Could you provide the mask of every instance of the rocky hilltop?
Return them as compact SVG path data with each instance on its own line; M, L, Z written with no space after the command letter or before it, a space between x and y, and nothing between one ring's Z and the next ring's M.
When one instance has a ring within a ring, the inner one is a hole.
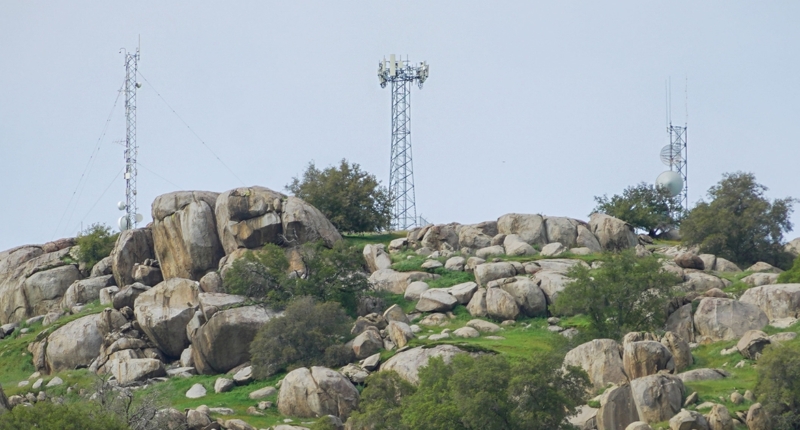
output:
M172 428L211 429L254 429L250 423L267 423L277 429L306 428L291 421L327 416L339 429L359 403L358 387L372 371L394 370L411 383L419 383L418 370L432 357L449 358L473 351L464 345L483 339L502 352L510 333L539 333L543 336L574 337L582 328L563 323L549 308L571 280L568 275L572 266L596 267L603 263L586 257L633 248L639 256L660 255L663 269L680 277L682 296L672 301L662 333L630 333L621 340L597 339L576 346L566 356L563 363L584 368L599 396L570 421L584 429L645 429L668 420L670 428L733 429L736 422L759 430L760 405L745 393L742 402L749 410L739 417L726 408L731 402L715 400L707 409L694 404L699 395L689 393L696 382L735 377L736 368L752 365L767 344L794 341L800 312L800 284L776 284L779 270L763 262L742 270L730 261L675 245L655 244L648 236L638 236L627 222L602 214L593 214L588 221L534 214L505 214L496 220L469 225L454 223L419 227L382 244L380 239L363 247L364 269L373 290L396 296L402 306L374 298L363 301L348 344L356 360L342 368L300 367L269 383L253 380L249 347L260 327L281 314L241 296L226 294L222 287L223 274L247 251L275 243L284 249L294 267L304 263L290 257L300 244L320 241L329 247L344 239L319 210L300 199L254 185L225 192L179 191L157 197L151 206L153 224L121 233L111 254L89 270L78 262L75 238L18 247L0 253L0 339L0 343L24 341L34 374L23 380L3 381L10 396L0 395L0 411L44 400L77 369L107 377L118 390L197 380L176 404L191 400L191 408L164 410ZM730 369L698 367L692 355L728 341L720 357L730 357ZM252 402L245 409L226 407L224 393L244 391ZM460 273L470 281L442 286L449 273ZM733 285L747 285L740 294L729 290ZM402 262L421 261L410 270ZM204 375L217 375L212 385ZM207 399L214 409L200 403Z

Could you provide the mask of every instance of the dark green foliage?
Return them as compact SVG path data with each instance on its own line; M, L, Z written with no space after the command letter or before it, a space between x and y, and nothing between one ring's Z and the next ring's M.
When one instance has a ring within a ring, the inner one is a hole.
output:
M329 417L323 416L318 419L312 424L310 425L309 430L337 430L337 427L333 423Z
M87 270L91 270L94 265L102 259L110 255L119 233L111 234L111 228L105 225L96 223L90 226L81 233L77 238L77 244L79 247L78 257L80 261L86 264Z
M645 231L651 236L655 237L678 224L679 219L675 219L674 214L681 213L682 207L678 197L670 197L667 190L643 182L635 186L626 188L621 195L615 195L609 198L605 195L594 198L597 205L593 212L601 212L628 222L635 228Z
M758 362L757 369L758 373L755 391L758 398L772 418L774 430L793 430L800 429L800 343L793 342L783 344L775 344L766 348Z
M19 406L4 414L0 415L0 430L15 430L36 428L45 430L125 430L129 429L125 422L111 412L103 410L96 403L80 403L59 405L51 402L38 402L31 407Z
M800 255L794 261L793 265L790 269L783 272L779 275L777 282L780 283L800 283Z
M353 413L350 418L353 422L353 428L369 428L373 430L411 430L401 422L402 414L401 404L402 400L416 391L415 387L403 379L395 371L383 371L371 374L365 382L366 386L361 393L359 410Z
M768 188L757 183L754 174L738 172L725 174L722 180L708 190L709 203L701 202L691 210L681 224L681 234L684 242L689 245L700 245L701 252L713 254L725 258L743 266L748 266L759 261L764 261L776 266L786 268L791 263L782 247L783 233L792 230L791 216L795 200L791 198L777 199L771 202L763 195Z
M680 281L676 276L661 269L661 265L656 257L637 258L633 251L629 250L616 254L609 254L603 266L593 271L581 265L574 266L567 275L573 279L559 295L551 309L554 314L565 315L582 313L589 317L590 328L595 336L619 339L626 333L633 331L652 330L659 328L665 321L666 304L671 298L670 291L672 286L677 285Z
M345 365L352 357L352 351L348 352L343 345L348 338L352 322L340 305L334 302L320 303L309 297L302 297L294 300L286 308L282 317L270 320L260 329L250 347L254 374L258 378L266 378L282 370L288 370L292 368L319 365L330 367Z
M367 277L362 270L363 256L357 248L340 241L331 249L324 247L321 243L307 244L288 252L293 252L305 270L289 272L290 262L286 251L276 245L268 244L262 250L248 252L241 258L235 261L223 278L223 287L230 293L243 295L263 300L275 308L282 308L295 297L309 296L321 301L337 301L351 314L355 313L359 297L369 288Z
M376 425L375 429L400 430L423 428L427 430L456 430L463 429L500 430L535 429L548 430L573 428L563 422L585 401L588 379L583 371L575 368L561 370L561 357L552 354L540 355L513 363L502 355L486 354L475 358L466 354L456 355L449 366L440 358L433 358L419 372L420 383L416 391L396 375L383 375L367 381L367 387L362 394L359 411L353 415L357 424L365 426Z
M285 189L314 206L324 214L338 230L346 232L370 232L386 230L390 227L391 211L391 200L388 190L381 186L375 176L361 170L357 163L349 163L346 159L342 159L338 168L333 166L319 171L311 161L301 179L295 178Z

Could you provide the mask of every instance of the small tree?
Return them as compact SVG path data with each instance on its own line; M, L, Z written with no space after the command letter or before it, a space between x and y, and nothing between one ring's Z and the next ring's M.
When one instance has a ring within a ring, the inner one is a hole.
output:
M268 321L258 332L250 347L254 375L258 378L266 378L280 371L298 367L321 365L331 367L346 364L353 354L344 343L348 338L352 321L339 304L334 302L318 303L308 296L293 300L286 308L282 316Z
M555 314L572 314L583 313L589 317L591 327L597 336L618 339L629 331L654 330L665 322L666 304L671 298L671 287L681 282L676 276L663 270L657 258L653 257L637 258L633 251L629 250L616 254L610 254L602 266L594 271L582 265L575 265L566 276L573 279L557 297L551 309Z
M80 234L77 238L77 245L79 246L78 259L86 265L88 271L98 262L109 255L113 249L119 233L111 234L111 229L106 225L96 223L91 225Z
M783 272L779 275L777 282L780 283L800 283L800 255L794 261L793 265L790 269Z
M353 423L353 427L358 429L367 428L374 430L411 430L401 422L402 414L401 404L404 399L416 391L414 386L400 377L395 371L382 371L370 375L365 382L366 387L361 393L359 406L358 410L351 415L350 419Z
M647 184L643 182L638 185L626 188L621 195L615 195L610 198L605 195L593 198L597 204L593 212L600 212L620 219L627 222L637 229L645 231L652 237L656 237L670 228L676 226L680 220L674 215L682 212L681 202L678 197L671 197L665 188Z
M763 195L768 188L758 183L752 173L725 173L722 180L708 191L709 202L700 202L688 214L681 224L681 234L685 243L689 245L700 245L701 252L715 254L745 266L761 261L785 268L790 264L790 258L783 249L783 233L793 229L790 219L796 199L791 198L777 199L771 202Z
M0 430L39 429L84 430L128 430L129 428L125 421L110 411L104 410L94 403L57 404L52 402L37 402L32 406L18 406L0 416Z
M342 159L338 168L332 166L322 170L317 169L313 162L309 163L301 179L295 177L286 188L291 193L318 208L339 231L352 232L368 232L385 230L390 227L391 213L391 200L388 190L381 186L375 176L361 170L358 164Z
M764 351L758 362L757 368L758 372L755 392L771 418L774 430L793 430L800 429L800 345L796 342L768 346Z

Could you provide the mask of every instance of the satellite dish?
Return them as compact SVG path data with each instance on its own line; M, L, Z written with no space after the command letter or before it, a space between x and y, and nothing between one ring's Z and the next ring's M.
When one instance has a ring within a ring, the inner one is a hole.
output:
M662 162L666 165L670 166L679 164L682 160L682 153L680 145L676 144L677 145L667 145L663 147L660 153L660 157Z
M118 209L121 210L125 210L127 205L126 204L125 202L121 201L120 200L117 204Z
M683 189L684 183L683 179L679 173L675 171L665 171L658 176L656 180L656 188L666 188L669 193L670 197L674 197L681 193Z
M118 219L118 224L120 231L125 231L129 229L131 227L128 225L128 221L127 216L123 216Z
M137 213L135 216L136 223L142 222L143 218L142 214Z

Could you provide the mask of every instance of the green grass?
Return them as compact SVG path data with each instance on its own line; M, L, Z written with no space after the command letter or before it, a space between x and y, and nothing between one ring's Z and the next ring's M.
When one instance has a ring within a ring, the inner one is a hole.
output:
M406 237L407 232L403 231L398 232L384 233L365 233L349 235L343 235L344 240L350 245L361 247L368 244L385 244L387 247L392 240Z

